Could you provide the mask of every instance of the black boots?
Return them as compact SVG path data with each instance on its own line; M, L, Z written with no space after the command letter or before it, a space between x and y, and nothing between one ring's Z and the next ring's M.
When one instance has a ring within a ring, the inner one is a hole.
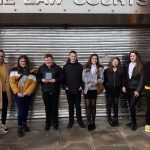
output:
M23 137L24 135L22 128L23 127L18 127L18 135L19 137Z
M110 117L108 119L108 124L109 122L110 126L114 127L119 126L118 121L118 117L112 117L114 118Z
M91 121L93 122L88 122L87 127L88 125L88 131L96 130L94 129L96 128L95 121Z
M25 124L23 123L22 127L18 127L18 135L19 137L23 137L24 136L24 132L30 132L30 128L28 127L26 123Z
M23 124L23 130L26 132L30 132L30 128L26 125L28 124Z

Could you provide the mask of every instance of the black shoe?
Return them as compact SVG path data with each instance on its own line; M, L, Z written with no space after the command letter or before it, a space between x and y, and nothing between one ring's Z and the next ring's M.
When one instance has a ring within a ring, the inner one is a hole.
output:
M88 125L88 131L91 131L92 129L91 123L88 123L87 127Z
M56 130L58 130L58 123L53 123L53 128Z
M127 127L131 127L131 122L130 122L126 124Z
M111 119L109 119L108 122L110 125L110 126L114 127L114 121Z
M80 128L85 128L86 127L84 123L82 122L80 123L79 124Z
M50 129L50 124L47 124L46 122L45 129L46 131Z
M22 128L23 127L18 127L18 135L19 137L23 137L24 135Z
M135 131L137 128L137 124L135 123L131 123L131 130Z
M74 123L70 122L69 122L67 126L68 129L72 128Z
M30 132L30 128L26 125L28 124L23 124L23 130L26 132Z
M119 118L114 118L113 121L113 123L115 127L118 126L119 126L118 119Z
M95 130L96 126L95 127L95 123L92 123L91 126L91 130Z

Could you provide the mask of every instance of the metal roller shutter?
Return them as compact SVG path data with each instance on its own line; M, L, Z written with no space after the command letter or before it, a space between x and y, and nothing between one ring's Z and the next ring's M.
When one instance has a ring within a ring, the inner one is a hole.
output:
M67 59L69 51L76 50L78 54L78 58L79 62L83 64L87 61L90 54L95 53L99 54L101 64L105 66L107 65L109 61L113 56L117 56L121 59L123 64L124 64L127 59L127 55L131 49L135 49L139 51L144 61L148 61L150 57L150 28L146 28L114 27L77 27L70 27L66 29L58 27L53 28L43 27L0 27L0 48L6 52L6 60L12 67L17 61L17 59L20 54L24 54L28 55L33 65L37 67L43 63L43 57L45 53L51 53L54 57L55 61L58 65L63 66ZM30 111L30 118L45 118L45 112L42 98L39 86L34 97ZM65 93L62 89L60 96L59 113L59 117L68 117L68 106ZM106 116L105 99L105 95L104 93L98 96L97 105L97 116ZM119 114L122 116L127 114L126 103L124 99L120 98L120 103ZM9 111L9 118L16 118L17 112L17 108L15 107ZM146 107L143 100L140 105L138 112L139 114L144 113ZM84 101L82 97L82 110L84 116L85 114L84 105Z

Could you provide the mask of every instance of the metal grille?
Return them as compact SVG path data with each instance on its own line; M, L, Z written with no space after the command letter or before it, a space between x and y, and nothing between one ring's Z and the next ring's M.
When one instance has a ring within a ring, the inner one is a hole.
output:
M87 61L90 54L95 53L99 54L101 65L107 66L110 59L114 56L118 56L124 64L127 59L127 56L130 50L135 49L139 51L142 57L143 61L148 61L150 57L150 28L144 28L108 27L79 27L74 27L65 29L57 27L53 28L37 27L10 27L6 28L0 28L0 48L6 52L6 61L13 67L17 61L17 59L20 54L24 54L28 55L33 65L37 67L43 63L43 57L45 53L51 53L54 57L55 61L58 65L63 66L67 60L69 51L74 50L78 52L78 58L79 62L83 64ZM31 105L30 112L30 118L45 118L45 111L41 94L40 88L38 87L34 98ZM62 89L60 96L59 111L59 117L68 117L68 106L65 93ZM97 116L106 116L105 99L105 93L98 96L97 105ZM128 114L126 101L121 97L119 103L120 104L119 113L120 117ZM144 99L139 103L141 103L138 108L138 114L144 114L146 105L144 103ZM13 107L9 112L9 118L16 118L17 111L17 107ZM84 116L85 114L84 105L84 101L82 97L82 110Z

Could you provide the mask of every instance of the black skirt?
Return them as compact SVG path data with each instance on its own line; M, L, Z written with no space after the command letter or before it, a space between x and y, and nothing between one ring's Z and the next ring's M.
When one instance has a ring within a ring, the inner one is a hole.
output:
M84 99L97 99L97 91L95 90L88 90L87 94L84 94Z

